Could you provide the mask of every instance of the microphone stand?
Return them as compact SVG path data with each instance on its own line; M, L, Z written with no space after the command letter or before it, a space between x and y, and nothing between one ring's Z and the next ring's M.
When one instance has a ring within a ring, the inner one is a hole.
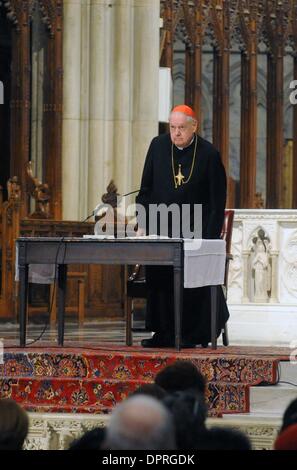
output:
M122 198L139 192L141 188L140 189L133 191L127 193L122 195L123 196L119 196ZM95 211L98 206L97 206L88 217L84 220L83 219L83 223L87 221L92 217L95 215Z

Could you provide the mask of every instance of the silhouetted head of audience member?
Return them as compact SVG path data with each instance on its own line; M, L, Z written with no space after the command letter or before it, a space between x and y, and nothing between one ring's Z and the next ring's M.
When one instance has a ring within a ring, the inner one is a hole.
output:
M189 361L178 361L166 367L157 374L155 378L155 383L161 387L169 393L191 389L195 390L203 394L205 393L206 381L204 377L201 373L193 363Z
M130 396L133 396L141 394L142 395L147 395L155 398L159 400L161 400L167 396L167 392L162 388L156 384L154 383L148 383L150 384L145 384L138 387Z
M10 399L0 399L0 450L21 450L28 432L29 424L29 420L26 411L21 408L16 402Z
M98 427L88 431L79 438L75 439L69 446L69 450L73 451L74 450L97 450L101 449L101 446L105 438L105 428L101 427Z
M288 406L285 411L283 417L282 428L281 426L280 432L281 432L291 425L297 423L297 399L294 399Z
M206 431L205 424L207 413L207 408L205 403L204 394L192 390L190 391L181 391L173 393L164 398L163 402L172 414L175 426L177 449L185 449L192 450L196 449L200 433Z
M176 448L175 443L175 432L173 419L170 413L162 403L155 398L141 394L130 397L116 406L110 418L106 433L106 437L103 448L110 450L173 450Z
M200 434L197 446L197 450L252 450L251 444L249 438L242 432L236 429L216 427L213 427Z
M297 450L297 423L296 423L286 427L278 436L274 444L274 449L277 450Z

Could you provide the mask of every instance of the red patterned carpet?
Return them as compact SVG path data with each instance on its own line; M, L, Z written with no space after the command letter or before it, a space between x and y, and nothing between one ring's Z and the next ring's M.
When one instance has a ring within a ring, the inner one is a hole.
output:
M283 348L219 347L216 351L199 348L177 352L173 349L159 350L143 350L140 346L128 347L103 343L101 347L89 345L85 345L81 348L70 345L62 348L43 345L43 347L11 348L5 349L4 365L0 366L0 397L12 397L30 411L99 413L107 412L118 402L125 398L141 384L153 381L155 376L161 369L179 359L187 359L193 362L208 379L207 398L210 415L220 415L224 413L243 413L249 411L249 387L262 384L277 384L277 368L280 360L288 360L289 351Z

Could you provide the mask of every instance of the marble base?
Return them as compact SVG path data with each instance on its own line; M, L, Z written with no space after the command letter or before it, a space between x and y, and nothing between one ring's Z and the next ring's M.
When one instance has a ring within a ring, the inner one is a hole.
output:
M297 305L277 305L263 304L235 305L229 305L230 318L228 322L229 340L231 345L271 346L283 346L292 348L292 352L297 346Z
M276 385L270 386L259 386L250 388L250 413L259 415L266 414L270 414L273 410L273 414L282 418L285 411L288 406L296 397L296 387L292 385L286 384L281 383Z

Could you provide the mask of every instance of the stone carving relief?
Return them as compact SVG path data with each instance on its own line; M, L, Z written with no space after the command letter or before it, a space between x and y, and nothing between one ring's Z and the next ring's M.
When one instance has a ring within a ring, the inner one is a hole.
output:
M25 450L45 450L49 449L47 446L47 440L43 438L37 437L32 437L30 436L25 440L24 447Z
M96 427L105 427L108 423L109 415L79 414L73 414L29 413L30 421L30 425L29 434L25 442L24 448L27 450L60 450L67 449L72 439L80 437L85 432ZM243 417L239 420L227 422L222 422L222 418L208 418L208 424L210 427L215 426L219 426L237 428L244 432L248 435L252 442L254 449L271 449L280 425L278 418L267 424L265 420L250 421Z
M236 223L233 230L232 239L232 247L231 251L233 258L229 265L228 290L228 301L236 303L241 303L242 291L243 272L242 255L243 228L241 223L238 227Z
M289 237L286 243L282 252L282 256L284 263L284 268L282 272L282 281L285 287L290 293L292 295L297 298L297 229Z
M266 304L297 305L297 217L296 210L236 210L233 229L231 252L234 260L230 262L228 285L228 303L236 305L251 304L261 303Z
M249 258L249 266L250 274L248 274L251 280L250 301L264 303L269 301L271 293L271 281L272 277L271 256L270 254L271 248L270 238L266 235L264 230L261 228L256 230L256 234L252 235L249 245L249 249L250 253Z
M108 421L109 417L108 415L96 415L92 414L88 415L78 414L56 414L47 413L43 414L35 412L37 413L29 413L30 423L28 436L24 444L25 450L62 450L67 449L72 441L79 437L87 431L92 429L95 427L104 427Z

